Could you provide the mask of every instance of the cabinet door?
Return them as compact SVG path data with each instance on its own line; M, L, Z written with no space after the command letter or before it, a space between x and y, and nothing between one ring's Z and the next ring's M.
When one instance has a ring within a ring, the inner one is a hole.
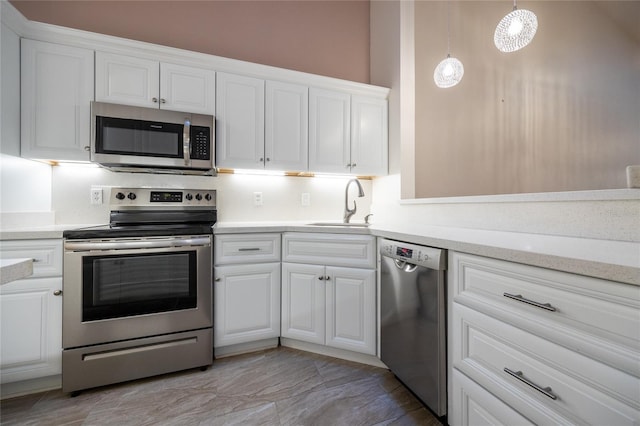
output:
M210 70L165 63L160 63L160 108L184 112L188 112L213 115L215 111L215 72Z
M0 316L1 338L0 354L1 382L7 383L61 374L62 334L62 297L54 295L55 291L62 289L62 277L18 280L4 285L0 288Z
M339 348L374 355L376 354L376 279L375 270L334 267L327 266L325 271L327 324L326 333L326 345Z
M310 172L338 173L345 174L350 172L351 161L350 156L350 94L312 88L309 92L309 168Z
M282 327L281 336L319 344L325 344L325 294L324 267L319 265L311 265L287 263L282 263Z
M351 173L359 175L386 175L388 171L388 108L386 100L353 95L351 102Z
M271 170L298 171L308 171L308 88L304 86L271 81L266 81L265 135L265 168Z
M264 80L219 72L216 78L216 111L218 124L216 128L216 161L218 167L227 168L262 169L264 164Z
M219 347L277 337L280 335L280 263L268 263L266 264L219 266L215 268L215 292L214 347Z
M21 155L26 158L54 160L89 161L90 121L90 103L93 99L93 51L74 47L23 39L21 49Z
M96 101L107 102L154 108L158 108L160 100L159 91L159 62L155 61L121 55L110 54L96 51L96 83L95 87Z
M2 21L0 24L0 74L2 77L0 81L0 112L1 116L0 121L2 125L0 129L0 153L20 157L20 37Z

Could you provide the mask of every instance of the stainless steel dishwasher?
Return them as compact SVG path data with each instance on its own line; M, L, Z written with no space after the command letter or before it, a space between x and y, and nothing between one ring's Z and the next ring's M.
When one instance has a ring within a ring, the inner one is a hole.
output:
M446 291L445 284L446 254L445 250L379 238L380 268L380 330L381 359L402 382L438 416L444 416L446 412Z

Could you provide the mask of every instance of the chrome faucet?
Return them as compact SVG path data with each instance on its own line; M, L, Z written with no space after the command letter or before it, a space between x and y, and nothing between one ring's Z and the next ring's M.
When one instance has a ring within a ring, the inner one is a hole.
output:
M357 208L356 201L354 200L353 209L350 209L348 200L349 192L349 188L352 183L356 183L358 190L358 197L362 197L365 195L362 187L358 179L352 179L346 184L345 195L345 206L344 219L344 223L349 223L350 219L356 212Z

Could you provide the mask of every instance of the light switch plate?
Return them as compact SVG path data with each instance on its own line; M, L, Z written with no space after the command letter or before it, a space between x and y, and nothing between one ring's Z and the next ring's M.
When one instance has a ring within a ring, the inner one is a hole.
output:
M253 194L254 206L262 206L263 204L263 196L262 192L254 192Z
M302 193L301 196L301 205L306 207L311 205L311 198L310 193Z

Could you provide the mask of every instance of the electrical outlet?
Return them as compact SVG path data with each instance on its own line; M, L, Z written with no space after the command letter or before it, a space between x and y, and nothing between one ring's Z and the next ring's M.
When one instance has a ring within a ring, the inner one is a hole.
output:
M301 205L306 207L311 205L311 198L310 193L302 193L301 196Z
M95 205L99 205L103 204L103 189L101 188L96 187L92 187L90 191L90 204Z
M254 192L253 194L254 206L262 206L263 204L263 196L262 192Z

